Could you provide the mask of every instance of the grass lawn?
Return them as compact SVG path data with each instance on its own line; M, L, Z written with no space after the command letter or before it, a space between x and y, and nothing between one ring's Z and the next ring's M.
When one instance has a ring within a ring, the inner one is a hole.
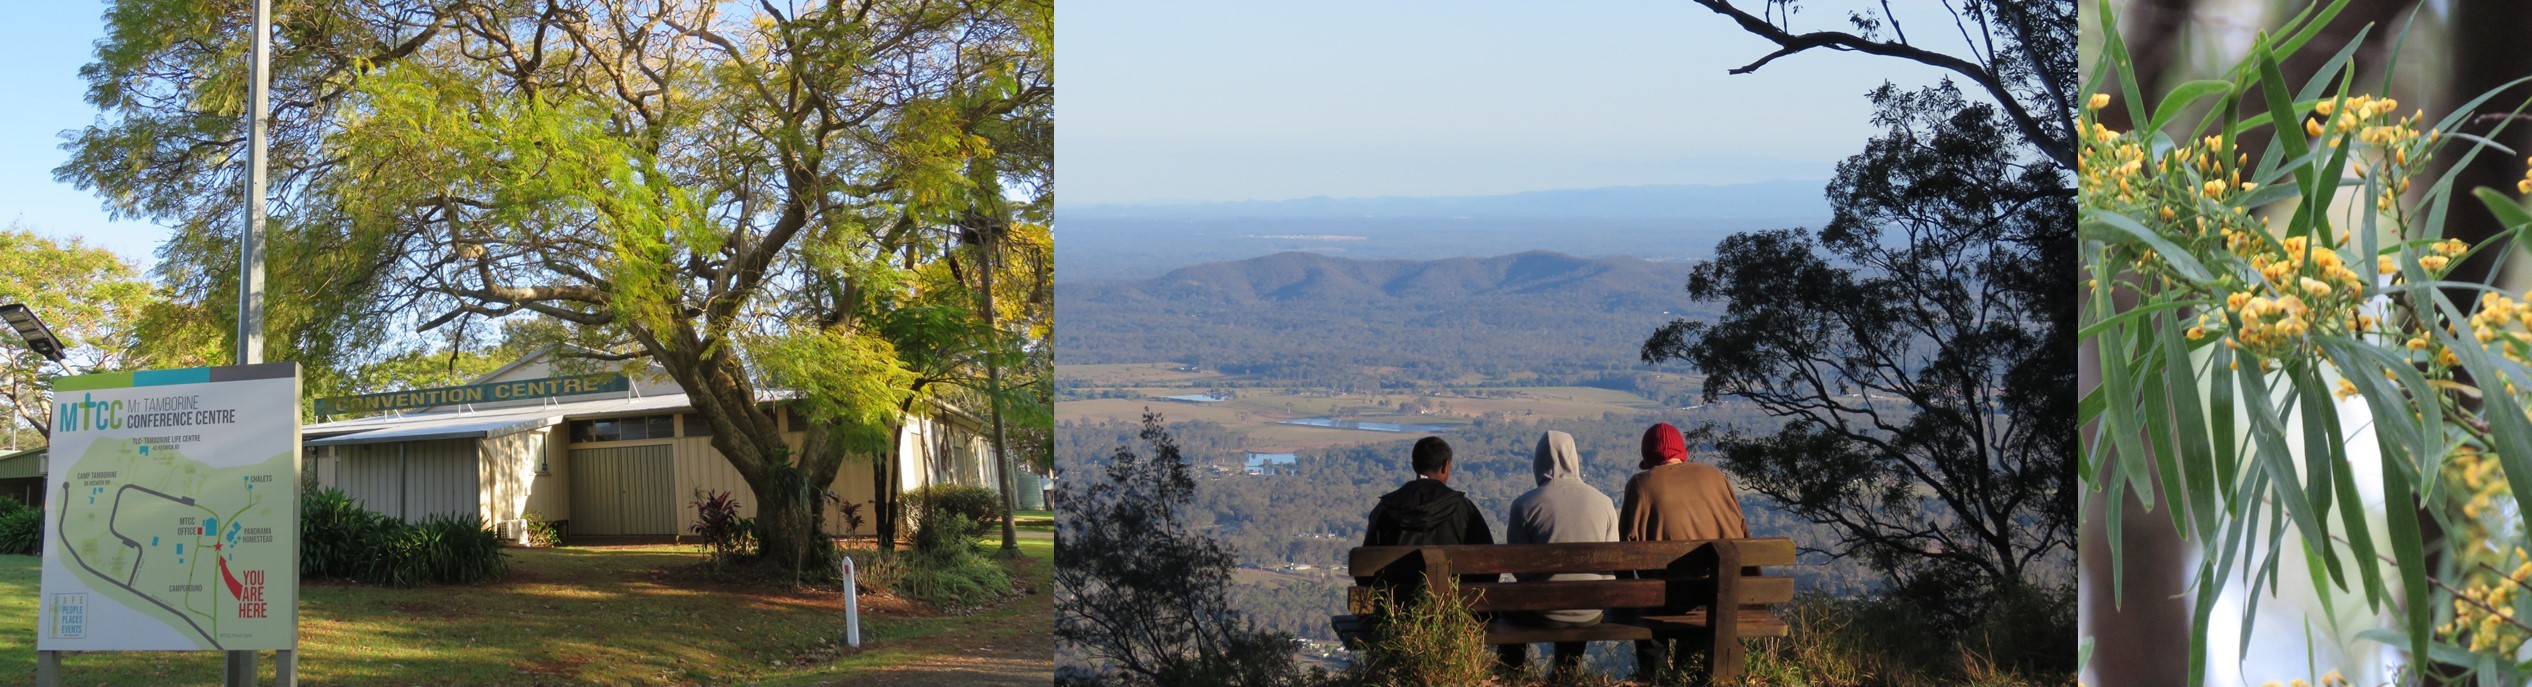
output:
M973 614L924 616L909 604L865 597L861 651L836 651L845 627L840 593L788 592L671 580L663 571L696 563L702 557L690 545L511 549L511 576L499 582L473 586L435 586L406 590L328 583L302 587L300 681L306 685L573 684L819 684L850 681L892 666L953 658L984 645L1050 646L1052 626L1051 591L1052 541L1022 540L1025 557L1011 562L1015 581L1036 592ZM128 653L73 654L64 659L65 683L85 685L218 684L221 658L214 652ZM32 680L40 563L32 556L0 556L0 675ZM269 681L270 654L258 664Z
M1052 531L1054 527L1054 516L1052 512L1047 510L1018 510L1013 513L1014 527L1018 529L1048 531Z

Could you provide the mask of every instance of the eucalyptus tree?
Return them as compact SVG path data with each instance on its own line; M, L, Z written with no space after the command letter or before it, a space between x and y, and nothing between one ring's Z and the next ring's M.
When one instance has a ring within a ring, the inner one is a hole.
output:
M275 12L271 346L313 367L359 362L397 333L487 329L500 317L527 316L568 324L558 334L595 358L650 359L685 388L719 451L755 490L767 558L799 570L825 559L814 495L852 454L894 464L896 429L925 376L886 332L893 303L922 299L914 275L946 252L959 217L980 198L1051 191L1051 183L1014 174L980 180L964 173L974 160L1002 157L991 134L1012 128L1051 127L1051 4L1043 0L798 2L582 0L282 0ZM178 226L158 269L203 319L226 319L235 229L246 1L123 0L111 6L96 61L82 70L102 117L67 144L73 155L56 175L97 192L115 212ZM819 426L796 451L784 445L770 399L794 389ZM1004 164L1044 176L1046 165Z

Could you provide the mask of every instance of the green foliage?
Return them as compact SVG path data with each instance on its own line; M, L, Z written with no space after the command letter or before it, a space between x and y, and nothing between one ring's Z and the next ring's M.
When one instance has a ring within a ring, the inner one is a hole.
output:
M766 380L801 393L795 403L844 450L868 454L887 450L895 440L892 431L901 423L900 414L913 386L914 373L903 366L892 341L860 331L833 328L756 341L763 352Z
M895 588L909 597L944 607L971 607L1008 596L1014 591L1007 571L1002 565L969 545L926 550L919 548L910 554Z
M547 519L537 512L529 511L524 516L528 533L528 545L535 547L553 547L562 545L564 535L562 527L555 522Z
M37 555L41 549L43 533L43 512L20 505L13 499L0 499L7 505L0 505L0 554Z
M961 516L978 525L999 521L1003 512L1001 495L996 489L980 486L949 484L938 484L917 489L907 493L908 503L913 511L931 516L938 514L952 514Z
M0 414L0 435L26 433L18 445L41 445L28 439L49 435L52 409L47 401L51 377L130 367L133 361L136 322L158 298L135 268L107 249L89 245L77 238L54 239L15 224L0 230L0 303L25 303L63 341L65 361L55 364L35 354L13 333L0 334Z
M1302 673L1292 659L1290 636L1260 629L1230 605L1228 593L1234 554L1191 523L1188 508L1196 483L1172 435L1157 414L1146 414L1140 435L1149 455L1122 444L1106 464L1081 471L1082 479L1067 479L1058 501L1064 505L1058 524L1055 574L1058 654L1057 683L1065 685L1108 684L1131 685L1232 684L1254 687L1304 684L1313 677Z
M1462 607L1458 580L1448 580L1432 588L1421 589L1407 600L1383 599L1373 617L1372 630L1354 668L1354 677L1370 685L1476 685L1487 681L1496 665L1495 651L1484 642L1485 624Z
M301 575L314 578L348 580L394 587L411 587L426 584L472 584L505 575L507 553L501 550L502 540L474 515L453 516L433 515L417 525L364 509L338 489L327 489L305 494L301 507Z

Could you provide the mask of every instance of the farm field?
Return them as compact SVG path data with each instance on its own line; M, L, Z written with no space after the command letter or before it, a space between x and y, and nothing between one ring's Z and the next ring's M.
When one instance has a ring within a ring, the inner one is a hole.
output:
M1662 404L1627 391L1582 386L1501 387L1507 381L1470 377L1466 383L1427 389L1372 393L1335 393L1319 389L1260 387L1255 380L1199 370L1172 363L1059 365L1057 373L1075 400L1058 400L1055 418L1062 423L1136 422L1148 408L1174 421L1202 421L1220 424L1243 438L1243 447L1249 451L1276 452L1396 440L1421 433L1283 424L1290 420L1318 418L1415 426L1464 427L1488 416L1506 419L1572 419L1660 411ZM1229 398L1214 402L1190 402L1167 397L1224 392Z

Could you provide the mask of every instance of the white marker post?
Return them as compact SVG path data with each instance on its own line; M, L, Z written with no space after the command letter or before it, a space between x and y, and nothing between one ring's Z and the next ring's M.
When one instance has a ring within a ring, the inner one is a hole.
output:
M858 621L858 591L854 564L849 556L843 558L841 565L847 624L846 639L848 646L858 648L860 644Z

